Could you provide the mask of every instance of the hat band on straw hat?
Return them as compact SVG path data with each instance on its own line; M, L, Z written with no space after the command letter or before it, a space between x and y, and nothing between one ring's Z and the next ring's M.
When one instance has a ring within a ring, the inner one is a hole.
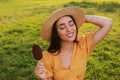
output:
M57 10L53 13L51 14L53 15L49 16L50 17L46 20L41 29L41 37L45 40L50 41L51 39L52 29L53 25L59 18L63 16L68 15L73 17L76 23L78 29L84 22L85 18L85 17L84 13L81 8L73 6L69 6L71 7L68 7Z

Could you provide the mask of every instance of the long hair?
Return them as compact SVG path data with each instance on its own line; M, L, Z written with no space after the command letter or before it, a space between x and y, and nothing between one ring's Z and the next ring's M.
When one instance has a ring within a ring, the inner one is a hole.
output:
M57 32L57 30L56 25L57 21L53 24L52 31L51 40L50 45L47 50L47 51L51 53L55 53L56 51L60 50L61 44L61 40ZM76 42L77 35L78 31L76 23L73 17L71 16L70 16L72 19L76 27L76 36L74 42ZM69 16L69 15L68 14L68 16Z

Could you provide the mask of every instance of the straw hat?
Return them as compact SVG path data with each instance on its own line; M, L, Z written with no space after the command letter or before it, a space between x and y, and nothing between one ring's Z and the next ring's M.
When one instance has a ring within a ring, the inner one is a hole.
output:
M69 15L73 17L76 23L78 29L84 22L85 18L84 11L83 13L82 9L78 8L80 7L71 6L69 7L68 7L57 10L53 13L51 14L53 15L49 16L50 17L46 20L41 29L41 37L45 40L50 41L51 39L52 29L53 25L55 22L57 20L61 17L67 15Z

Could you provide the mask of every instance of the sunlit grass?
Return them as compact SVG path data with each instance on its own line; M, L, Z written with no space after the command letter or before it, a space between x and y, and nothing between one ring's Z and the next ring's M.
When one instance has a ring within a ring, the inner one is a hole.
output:
M108 17L112 18L114 22L113 27L110 32L107 36L101 43L97 45L90 58L89 58L85 80L119 80L120 70L120 63L119 65L120 59L120 31L119 26L120 28L120 11L119 4L120 6L120 1L112 0L84 0L74 0L76 1L70 0L62 0L64 1L58 0L12 0L8 0L8 2L0 2L0 47L1 45L0 52L0 79L3 80L32 80L36 78L34 73L34 69L36 62L33 58L31 50L33 44L39 44L43 50L46 50L49 44L40 37L40 30L43 23L52 12L57 9L65 6L69 6L73 5L82 7L86 14L97 15ZM93 31L94 31L98 28L94 25L90 24L85 24L80 28L79 33L81 34L85 34L86 32ZM102 6L104 1L105 1L107 6L108 5L112 3L110 2L115 2L117 5L112 4L110 9L106 7L101 7L103 8L97 9ZM98 3L96 4L93 3Z

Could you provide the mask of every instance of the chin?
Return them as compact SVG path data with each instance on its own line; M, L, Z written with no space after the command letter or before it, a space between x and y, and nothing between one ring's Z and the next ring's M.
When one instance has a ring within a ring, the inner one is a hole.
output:
M66 39L66 41L68 41L72 42L76 39L74 38L70 39Z

